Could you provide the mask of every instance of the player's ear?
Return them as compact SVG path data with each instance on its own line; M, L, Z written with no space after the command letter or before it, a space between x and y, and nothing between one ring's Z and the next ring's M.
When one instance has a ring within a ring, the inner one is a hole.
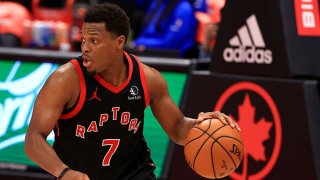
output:
M122 50L125 44L126 39L124 35L119 35L121 36L118 36L116 41L117 45L117 49L120 50Z

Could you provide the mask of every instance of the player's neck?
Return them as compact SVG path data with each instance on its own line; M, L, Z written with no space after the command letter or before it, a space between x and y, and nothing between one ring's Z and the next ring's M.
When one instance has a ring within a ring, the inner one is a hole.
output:
M120 60L115 61L113 65L111 65L111 68L109 68L105 71L101 73L100 74L106 82L107 82L115 87L117 87L119 86L127 79L128 75L128 69L129 69L125 59L122 58L122 60L118 59Z

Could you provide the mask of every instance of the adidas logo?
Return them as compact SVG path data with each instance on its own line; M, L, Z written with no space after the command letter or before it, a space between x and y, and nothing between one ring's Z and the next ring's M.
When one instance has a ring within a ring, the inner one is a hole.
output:
M223 52L223 56L225 61L229 63L235 62L236 63L248 63L253 64L251 63L264 64L271 64L273 60L272 55L272 51L265 48L265 43L263 38L255 15L252 15L246 19L246 25L244 25L238 29L238 35L233 36L229 41L230 47L225 48Z

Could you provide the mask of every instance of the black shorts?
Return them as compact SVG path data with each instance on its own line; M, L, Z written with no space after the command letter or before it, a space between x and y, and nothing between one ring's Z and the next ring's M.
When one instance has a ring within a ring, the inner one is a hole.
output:
M155 171L156 167L154 163L150 157L149 157L145 163L139 168L135 171L131 173L125 177L122 178L125 180L155 180L157 179L155 174L154 173L154 169Z

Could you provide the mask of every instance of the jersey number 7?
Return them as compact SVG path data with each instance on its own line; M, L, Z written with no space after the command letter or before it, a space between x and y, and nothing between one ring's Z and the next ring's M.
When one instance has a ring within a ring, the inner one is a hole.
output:
M110 161L112 157L116 151L119 145L120 141L120 139L104 139L102 142L102 146L105 146L110 145L110 147L108 151L104 157L103 161L102 162L102 166L110 166Z

